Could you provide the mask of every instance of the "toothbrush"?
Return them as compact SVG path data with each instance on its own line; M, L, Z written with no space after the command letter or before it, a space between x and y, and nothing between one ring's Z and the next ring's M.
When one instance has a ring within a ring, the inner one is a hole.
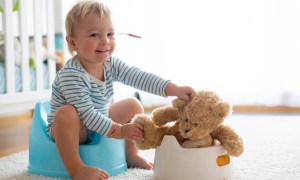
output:
M140 36L129 33L118 33L118 35L126 35L131 37L138 38L140 39L141 37Z

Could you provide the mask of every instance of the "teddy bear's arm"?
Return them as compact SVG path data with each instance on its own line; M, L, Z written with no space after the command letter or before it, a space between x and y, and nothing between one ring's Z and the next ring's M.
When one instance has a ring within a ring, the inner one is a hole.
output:
M165 106L163 107L157 108L154 110L153 110L151 119L152 119L155 124L159 126L163 125L169 122L178 120L178 109L171 106Z
M243 152L243 143L242 139L230 126L224 125L220 125L216 130L211 133L211 134L213 138L218 140L221 144L227 151L229 155L236 156L236 157L241 155Z
M138 114L133 117L132 122L135 123L142 125L143 129L143 133L144 141L135 141L136 146L140 149L144 150L145 149L155 148L160 145L162 140L164 136L164 131L166 131L166 130L162 128L158 128L154 123L155 122L151 121L149 117L144 114Z
M155 148L161 144L162 140L165 135L173 135L177 137L178 133L178 126L179 122L177 122L172 126L168 125L160 126L159 127L155 125L153 121L151 121L149 117L144 114L138 114L133 117L132 122L135 123L142 125L143 129L143 133L144 141L135 141L136 146L140 149L144 150L145 149Z

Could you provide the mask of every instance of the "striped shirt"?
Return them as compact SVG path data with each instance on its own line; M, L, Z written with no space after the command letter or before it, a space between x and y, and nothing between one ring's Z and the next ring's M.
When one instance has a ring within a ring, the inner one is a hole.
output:
M102 135L106 136L110 129L113 123L111 119L108 116L109 103L114 95L113 82L119 82L150 93L164 97L166 96L164 91L169 81L158 76L141 70L133 66L130 66L119 59L115 57L110 57L104 64L104 71L105 81L103 82L88 74L77 59L73 58L68 61L65 65L57 74L52 86L52 94L50 103L51 105L51 110L47 117L48 122L47 131L49 132L56 110L63 105L70 104L74 106L77 110L81 119L81 123L86 126L88 130L93 131Z

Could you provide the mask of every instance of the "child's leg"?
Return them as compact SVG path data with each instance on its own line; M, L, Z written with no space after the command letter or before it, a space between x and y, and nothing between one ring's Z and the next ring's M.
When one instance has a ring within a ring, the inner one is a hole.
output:
M77 111L75 107L71 105L64 105L58 109L55 115L52 127L51 128L51 134L52 138L56 141L56 145L58 149L61 158L70 176L74 179L91 179L103 177L102 179L107 179L108 175L105 171L96 168L85 166L80 157L79 152L79 144L85 142L87 138L87 131L85 127L81 125L79 116Z
M136 114L140 114L144 112L142 104L136 99L134 98L129 98L113 104L110 106L109 113L110 118L111 118L116 122L121 124L125 124L129 122L133 117ZM138 150L133 141L131 140L126 140L125 145L126 157L127 163L129 167L137 167L145 169L151 169L153 168L153 164L147 161L140 156L138 154Z

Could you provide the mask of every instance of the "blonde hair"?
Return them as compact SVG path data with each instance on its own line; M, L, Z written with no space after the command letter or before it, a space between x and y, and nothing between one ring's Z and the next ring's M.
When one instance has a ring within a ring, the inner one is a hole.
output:
M104 17L109 19L110 21L111 19L111 12L107 6L106 6L102 3L96 0L79 0L72 8L68 13L65 20L66 36L69 37L74 37L74 31L80 19L84 17L92 14L96 14L100 16L100 18ZM74 54L74 50L68 44L68 48L71 54Z

